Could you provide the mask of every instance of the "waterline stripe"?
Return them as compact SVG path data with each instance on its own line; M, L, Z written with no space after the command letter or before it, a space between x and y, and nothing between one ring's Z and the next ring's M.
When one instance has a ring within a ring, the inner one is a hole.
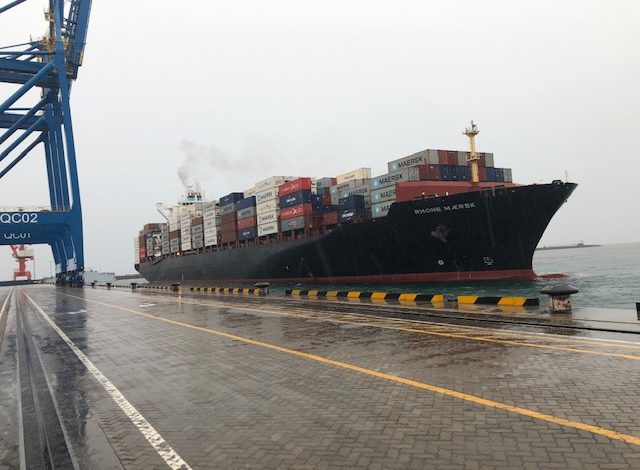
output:
M131 313L167 323L199 331L288 354L344 369L402 384L481 405L564 426L640 446L640 437L621 433L616 431L580 422L573 421L532 410L491 400L445 388L369 369L355 365L280 346L227 333L210 328L198 326L145 313L114 305L86 299L66 294L61 294L88 302Z
M26 297L40 314L58 334L107 392L140 431L148 442L171 469L176 470L190 470L191 468L175 451L153 427L122 394L113 383L108 380L86 356L49 317L35 302L30 296L25 293Z

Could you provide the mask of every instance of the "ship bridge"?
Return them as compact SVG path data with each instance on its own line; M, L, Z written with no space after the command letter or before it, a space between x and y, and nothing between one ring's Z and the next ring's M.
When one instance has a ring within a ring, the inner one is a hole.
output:
M0 104L0 128L5 130L0 136L0 180L25 158L37 153L45 156L49 198L49 205L44 207L0 207L0 246L18 243L50 245L56 265L57 282L61 284L81 284L84 259L81 203L76 162L76 156L69 99L72 81L76 79L82 62L91 5L91 0L50 0L45 16L48 32L41 38L14 45L0 46L0 82L11 84L10 93ZM6 13L28 0L14 0L4 5L0 1L0 21L8 19ZM25 183L23 191L30 189Z

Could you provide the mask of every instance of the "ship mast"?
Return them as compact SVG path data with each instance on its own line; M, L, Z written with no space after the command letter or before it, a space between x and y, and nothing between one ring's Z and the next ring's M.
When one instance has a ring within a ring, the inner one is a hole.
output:
M471 169L471 179L472 183L479 183L479 174L478 163L479 157L476 151L475 136L480 132L472 119L471 123L471 127L466 128L463 134L469 137L470 143L470 152L467 160Z

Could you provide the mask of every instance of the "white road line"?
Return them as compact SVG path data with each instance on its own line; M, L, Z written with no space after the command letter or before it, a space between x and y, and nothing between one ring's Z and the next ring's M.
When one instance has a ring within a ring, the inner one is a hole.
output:
M8 310L7 307L9 300L13 291L13 288L12 288L7 295L3 304L1 308L0 309L0 321L6 312Z
M144 417L124 396L117 388L114 384L107 379L87 357L30 297L25 293L26 297L40 314L60 336L112 398L140 431L149 443L172 470L190 470L191 468L175 451Z

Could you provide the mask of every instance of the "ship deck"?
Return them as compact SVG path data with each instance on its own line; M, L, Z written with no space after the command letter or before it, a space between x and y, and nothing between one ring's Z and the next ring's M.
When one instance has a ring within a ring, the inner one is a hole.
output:
M630 313L618 312L605 324L590 310L577 310L572 317L488 308L474 310L442 309L420 306L253 297L223 297L121 289L71 289L48 286L0 287L0 467L46 468L51 464L64 468L507 468L640 468L640 413L637 406L637 385L640 381L640 333Z

